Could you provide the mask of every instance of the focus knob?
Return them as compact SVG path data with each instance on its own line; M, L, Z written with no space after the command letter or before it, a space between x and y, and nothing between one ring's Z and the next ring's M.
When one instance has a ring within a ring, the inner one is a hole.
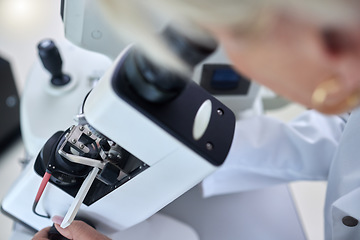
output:
M38 45L38 50L39 56L45 68L49 71L52 76L51 79L51 83L56 86L62 86L68 84L70 81L70 77L62 72L62 60L58 49L53 41L49 39L46 39L41 41Z

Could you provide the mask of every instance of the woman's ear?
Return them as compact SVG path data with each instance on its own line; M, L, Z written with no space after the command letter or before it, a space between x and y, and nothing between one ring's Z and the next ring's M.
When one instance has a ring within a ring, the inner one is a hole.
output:
M359 105L360 101L360 31L358 32L343 30L336 30L332 29L322 32L321 36L322 40L321 42L323 51L323 56L331 69L330 68L331 74L327 79L323 79L317 86L314 91L312 97L312 103L313 107L322 112L332 114L347 111Z

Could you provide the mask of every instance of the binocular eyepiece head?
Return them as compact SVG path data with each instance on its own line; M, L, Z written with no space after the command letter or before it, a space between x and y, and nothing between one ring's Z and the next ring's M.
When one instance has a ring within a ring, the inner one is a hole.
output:
M149 59L139 51L134 50L128 57L129 58L126 63L126 71L128 76L128 80L134 91L142 98L153 103L164 103L174 98L181 93L189 80L185 75L175 72L168 68L160 66ZM210 44L204 44L193 40L183 35L171 27L167 27L162 34L170 49L185 63L191 68L193 68L209 56L216 50L217 46L216 42L214 41Z

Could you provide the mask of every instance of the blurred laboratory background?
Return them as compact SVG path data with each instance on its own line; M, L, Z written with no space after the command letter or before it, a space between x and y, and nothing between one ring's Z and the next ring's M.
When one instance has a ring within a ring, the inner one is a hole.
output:
M8 126L10 118L10 125L6 129L14 128L14 131L5 133L0 138L5 138L5 142L1 144L0 161L0 199L3 198L21 172L22 165L21 162L25 159L26 155L20 135L18 133L18 115L11 115L7 112L10 105L16 108L18 103L17 95L21 98L22 92L26 83L27 76L33 64L38 57L37 50L37 45L39 41L45 38L49 38L59 41L64 40L64 32L60 15L61 0L0 0L0 58L4 59L10 64L7 72L11 71L13 77L10 77L0 69L1 104L1 111L0 126ZM289 184L289 188L307 239L312 240L316 240L323 239L323 218L322 213L325 196L326 182L297 182ZM281 108L265 112L267 114L285 121L289 121L305 110L303 107L293 104L289 104ZM0 214L0 239L6 240L10 238L13 225L13 220L3 214ZM9 88L9 93L4 92L5 87L2 84L9 86L14 83L14 88ZM13 90L17 89L17 94ZM9 99L10 96L14 97Z
M3 198L21 172L22 165L21 162L25 159L26 155L23 144L17 130L19 121L16 116L16 114L12 114L13 109L19 109L17 96L21 97L22 92L26 83L27 76L38 55L37 54L37 43L44 38L60 39L64 39L64 32L60 15L60 1L34 0L0 0L0 57L10 64L9 68L1 63L0 76L1 98L0 109L1 113L0 126L0 132L4 134L0 138L1 143L0 156L0 198ZM0 214L0 239L5 240L10 238L13 226L13 220L3 214ZM12 89L13 83L17 90L17 94ZM12 77L8 75L10 69Z

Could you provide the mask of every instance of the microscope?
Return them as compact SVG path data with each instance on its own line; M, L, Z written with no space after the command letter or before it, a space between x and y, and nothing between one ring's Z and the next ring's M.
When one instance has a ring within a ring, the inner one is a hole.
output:
M52 133L45 141L43 136L32 142L34 115L28 114L32 98L22 104L24 138L28 143L32 159L2 203L2 210L13 218L33 229L39 230L52 224L50 218L56 215L65 216L62 227L68 226L75 218L84 219L101 232L109 236L124 236L127 230L135 226L144 229L171 222L171 218L161 219L151 218L157 212L200 182L219 167L225 160L232 143L236 117L232 111L218 99L229 99L224 92L237 93L243 100L239 106L245 109L252 105L257 94L258 87L233 71L218 45L204 46L168 27L163 30L162 35L174 53L192 68L194 81L186 75L161 67L146 57L135 45L121 43L111 52L104 42L115 38L98 39L112 31L103 26L89 27L94 20L98 24L106 24L96 20L95 7L89 7L97 1L63 1L62 11L67 38L74 43L90 50L105 54L109 58L96 56L95 66L107 70L93 86L83 85L64 70L54 42L47 40L41 42L38 47L41 60L45 69L36 69L32 74L44 76L46 89L55 98L52 117L56 120L40 119L50 125ZM58 101L57 97L68 94L71 104ZM62 111L63 106L69 111L60 118L56 111ZM73 89L80 89L81 94L72 94ZM76 31L76 27L83 27L86 31ZM80 21L86 25L71 24ZM155 223L146 219L156 219ZM64 127L64 122L71 123Z

